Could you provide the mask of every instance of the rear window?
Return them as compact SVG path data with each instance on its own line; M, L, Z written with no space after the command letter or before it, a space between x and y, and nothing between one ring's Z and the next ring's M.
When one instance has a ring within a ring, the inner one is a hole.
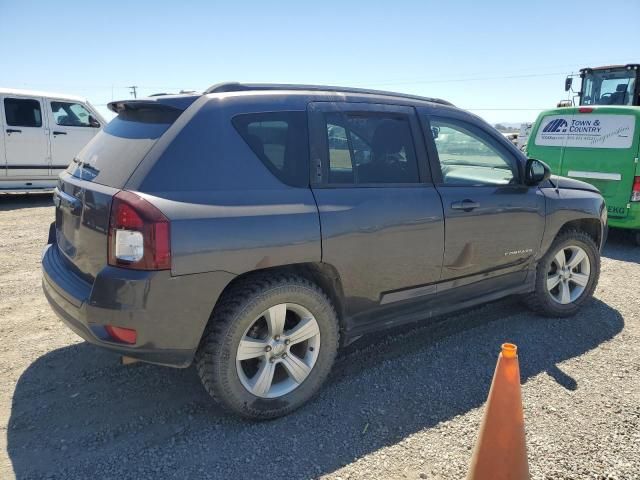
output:
M133 172L158 139L162 136L180 114L180 110L156 108L145 108L129 111L123 111L92 139L73 160L66 171L77 178L121 189Z
M244 114L235 116L232 120L234 126L247 144L255 154L274 175L287 185L299 187L308 186L309 182L308 163L308 140L306 118L306 113L298 111L290 112L271 112Z

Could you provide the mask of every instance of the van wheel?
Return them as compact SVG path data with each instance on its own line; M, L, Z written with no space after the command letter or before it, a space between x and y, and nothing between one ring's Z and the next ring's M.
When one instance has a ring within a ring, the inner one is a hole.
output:
M634 235L634 239L637 246L640 246L640 232L635 232Z
M597 284L600 272L600 255L595 243L591 237L584 232L576 230L570 230L560 234L538 264L536 279L535 290L525 297L525 303L533 310L543 315L551 317L567 317L576 314L583 304L591 298Z
M339 330L336 312L327 295L316 285L304 278L290 275L262 276L242 283L225 294L215 308L196 356L196 366L203 385L210 395L226 408L242 416L254 419L269 419L288 414L308 401L316 394L331 370L338 348Z

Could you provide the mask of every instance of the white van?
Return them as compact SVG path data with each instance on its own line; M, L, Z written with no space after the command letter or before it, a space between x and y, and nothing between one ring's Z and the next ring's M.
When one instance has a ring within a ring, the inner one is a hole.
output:
M50 189L55 186L58 174L66 168L75 156L84 146L106 123L104 119L86 99L72 96L12 89L0 88L0 191L18 190L23 191Z

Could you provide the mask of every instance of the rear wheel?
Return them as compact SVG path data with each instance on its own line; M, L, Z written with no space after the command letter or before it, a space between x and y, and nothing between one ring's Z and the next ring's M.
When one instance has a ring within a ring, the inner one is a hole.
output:
M280 275L260 278L239 285L225 295L216 308L196 358L197 369L207 391L225 407L243 416L256 419L274 418L289 413L309 400L319 389L331 369L338 347L338 323L332 303L318 286L301 277Z
M535 290L525 298L527 305L535 311L544 315L554 317L564 317L574 315L586 301L591 298L599 277L600 269L600 257L599 252L592 238L584 232L575 230L570 230L559 235L543 258L538 263Z

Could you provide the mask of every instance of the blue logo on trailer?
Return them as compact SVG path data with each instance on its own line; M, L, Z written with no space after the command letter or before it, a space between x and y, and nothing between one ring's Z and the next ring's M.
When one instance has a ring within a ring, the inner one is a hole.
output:
M543 130L543 133L563 133L567 132L568 124L566 120L562 119L555 119L548 124Z

